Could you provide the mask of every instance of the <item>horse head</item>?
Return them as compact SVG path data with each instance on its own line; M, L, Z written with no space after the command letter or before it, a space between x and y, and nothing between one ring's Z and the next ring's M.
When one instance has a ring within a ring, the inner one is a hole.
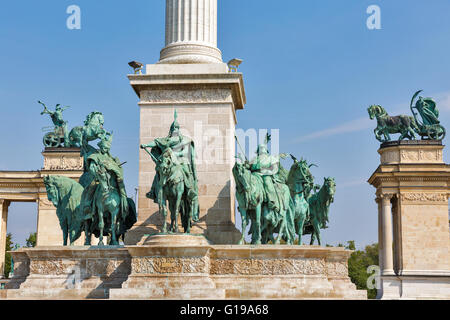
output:
M336 190L336 186L335 179L331 177L327 177L329 178L324 178L324 187L326 192L327 198L329 198L331 204L334 200L334 195Z
M58 207L61 197L60 198L58 187L55 178L52 176L45 176L43 180L44 180L44 184L46 188L48 200L52 202L55 207Z
M376 117L387 115L387 113L383 107L379 105L372 105L368 108L368 112L371 120L372 120Z
M299 162L296 158L290 170L287 183L292 191L296 193L305 192L305 197L307 197L312 188L314 184L314 179L310 171L310 167L316 165L312 164L308 164L306 160L302 158Z
M98 111L93 111L87 116L85 122L84 120L84 125L87 126L95 126L102 127L104 123L104 118L102 113Z
M251 174L250 170L246 168L246 164L244 163L240 163L236 161L232 171L233 171L233 175L235 179L237 185L241 186L242 189L246 190L250 190L250 174Z

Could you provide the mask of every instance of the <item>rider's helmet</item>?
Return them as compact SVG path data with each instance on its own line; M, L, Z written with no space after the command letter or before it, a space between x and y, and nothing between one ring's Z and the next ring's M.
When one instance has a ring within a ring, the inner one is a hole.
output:
M169 135L170 137L174 136L178 136L179 134L180 125L179 124L177 121L177 110L175 110L174 115L174 119L173 123L172 123L170 128Z
M266 144L262 144L258 145L256 153L258 154L256 155L269 154L268 149Z

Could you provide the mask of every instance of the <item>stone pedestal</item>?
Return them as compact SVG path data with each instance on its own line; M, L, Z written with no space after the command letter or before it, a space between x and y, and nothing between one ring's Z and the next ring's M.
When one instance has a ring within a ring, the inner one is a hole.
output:
M450 179L450 167L444 163L442 151L444 147L439 141L397 141L383 144L379 150L381 164L369 179L369 183L375 187L380 211L379 227L380 261L383 285L378 297L387 298L450 298L450 236L448 214L448 202Z
M129 75L130 83L139 97L140 117L140 144L146 144L155 138L167 136L172 123L175 109L177 109L182 134L188 136L194 141L196 150L196 166L198 174L199 188L200 221L193 226L192 233L204 234L209 240L216 244L236 244L241 234L235 226L235 188L232 170L235 159L235 147L234 136L236 121L236 111L244 108L245 96L242 73L229 73L226 64L170 65L160 65L147 65L147 75ZM139 160L139 182L138 221L127 235L126 244L133 245L139 243L143 236L160 232L163 222L158 210L158 205L145 196L149 192L155 175L155 163L145 151L141 149Z
M165 241L172 236L164 234L163 239L153 239L166 244L118 247L44 247L27 249L23 248L12 253L16 262L14 276L3 293L3 298L12 299L186 299L307 299L315 298L326 299L366 299L367 292L358 290L349 279L347 261L351 252L342 248L327 248L315 246L267 246L207 245L197 236L187 242L193 245L172 245L179 240Z
M40 173L42 178L48 175L59 175L71 178L77 181L83 172L83 159L80 155L80 148L46 148L42 153L44 160L44 165ZM48 199L45 187L42 181L42 186L38 196L37 246L61 245L63 240L62 233L54 205ZM84 241L84 232L81 237L74 243L77 245L83 245Z

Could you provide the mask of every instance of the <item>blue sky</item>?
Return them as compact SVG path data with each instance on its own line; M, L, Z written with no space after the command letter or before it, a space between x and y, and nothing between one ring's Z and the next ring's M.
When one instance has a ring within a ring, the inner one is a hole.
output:
M378 143L373 136L374 122L368 121L367 108L370 104L381 104L391 113L409 113L409 102L415 90L424 89L424 94L437 99L443 125L450 123L450 22L448 15L450 4L448 0L419 1L405 0L314 0L306 1L290 0L280 1L258 0L219 0L219 25L218 46L222 50L224 61L237 57L245 60L238 70L244 74L247 102L245 110L238 112L238 128L280 129L280 151L302 156L319 165L312 173L320 183L324 176L335 176L337 183L337 193L330 215L330 228L322 232L325 242L332 244L354 239L359 247L377 241L377 215L374 190L366 181L378 165ZM80 125L89 111L98 110L105 114L105 127L114 131L113 153L126 163L125 174L128 194L133 195L138 179L139 112L136 97L126 76L131 70L127 64L131 59L155 64L164 45L165 0L108 1L104 0L38 1L3 1L0 5L0 138L0 170L36 170L42 167L41 127L50 125L48 118L40 116L41 106L35 101L42 100L52 107L57 103L72 106L65 114L70 126ZM36 204L13 204L10 209L8 230L20 244L36 227ZM81 30L69 30L66 26L66 8L73 3L81 8ZM368 30L366 8L373 3L381 7L381 30ZM448 159L448 150L444 150L444 159Z

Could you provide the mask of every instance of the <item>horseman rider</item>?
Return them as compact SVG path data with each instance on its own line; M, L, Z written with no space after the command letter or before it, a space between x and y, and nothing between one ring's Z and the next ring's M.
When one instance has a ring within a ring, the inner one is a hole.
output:
M270 155L266 144L270 141L270 135L267 135L266 142L258 146L256 158L250 162L250 170L262 177L264 186L264 197L269 209L279 213L281 204L280 197L280 191L277 191L277 184L285 184L286 182L281 171L280 157L284 158L287 155L283 154L276 156Z
M160 173L158 169L161 162L167 149L170 148L175 156L177 162L182 168L184 175L185 186L188 191L188 196L195 207L193 211L193 220L197 221L199 216L198 203L198 182L195 164L195 149L194 142L189 138L182 135L180 131L180 126L177 120L177 113L175 109L174 119L167 137L163 138L158 138L146 145L141 145L141 149L152 148L151 155L156 164L156 174L150 191L146 196L158 203L158 195L162 189Z
M94 199L97 191L99 171L104 169L107 173L107 177L111 178L107 182L111 183L112 187L116 188L120 196L120 201L121 217L125 218L127 216L129 207L123 177L123 169L120 165L120 162L118 158L113 158L110 152L112 138L111 134L107 133L98 144L99 150L93 153L87 157L86 165L89 173L90 182L86 188L82 198L82 207L85 214L86 214L85 219L93 218L93 213L94 215L96 205Z

